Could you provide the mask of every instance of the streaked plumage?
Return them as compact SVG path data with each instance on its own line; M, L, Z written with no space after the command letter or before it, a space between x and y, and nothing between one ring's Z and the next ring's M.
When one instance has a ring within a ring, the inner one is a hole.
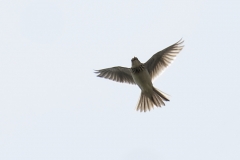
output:
M141 63L136 57L132 58L132 67L128 68L119 66L98 70L96 70L97 76L105 78L122 83L137 84L141 90L141 93L137 107L137 111L138 110L146 112L148 109L149 111L155 106L160 107L165 105L164 101L169 101L169 100L166 94L153 87L152 80L158 76L175 58L178 53L182 50L183 46L182 47L183 41L179 40L178 42L160 51L155 54L145 63Z

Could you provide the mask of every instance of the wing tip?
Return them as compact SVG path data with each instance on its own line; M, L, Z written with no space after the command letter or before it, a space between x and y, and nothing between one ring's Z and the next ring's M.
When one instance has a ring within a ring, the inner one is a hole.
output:
M179 45L180 45L184 43L184 41L182 37L181 39L174 44Z

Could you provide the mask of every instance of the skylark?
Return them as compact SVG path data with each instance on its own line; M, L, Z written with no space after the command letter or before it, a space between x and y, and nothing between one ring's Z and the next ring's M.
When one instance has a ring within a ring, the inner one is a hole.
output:
M122 83L137 84L141 90L141 94L138 102L136 110L144 111L145 113L148 109L149 111L155 106L160 107L165 105L164 101L169 101L168 95L164 93L153 86L152 81L155 78L174 60L177 55L183 48L183 40L179 40L179 41L172 45L158 52L151 57L147 62L143 63L140 62L137 57L131 58L132 66L133 67L129 68L118 66L94 71L99 75L96 76L105 78Z

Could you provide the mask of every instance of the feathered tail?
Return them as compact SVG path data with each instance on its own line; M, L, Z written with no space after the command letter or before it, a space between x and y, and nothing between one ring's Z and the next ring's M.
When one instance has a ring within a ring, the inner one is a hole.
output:
M167 94L164 93L157 89L153 87L153 91L154 91L151 97L150 98L143 94L143 93L142 91L138 102L137 108L137 112L139 109L141 113L142 111L146 112L148 110L150 111L154 106L154 105L158 107L165 106L164 100L165 101L169 101L168 97L167 99Z

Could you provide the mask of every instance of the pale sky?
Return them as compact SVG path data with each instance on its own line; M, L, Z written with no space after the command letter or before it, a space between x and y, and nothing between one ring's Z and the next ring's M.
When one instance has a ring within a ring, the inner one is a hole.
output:
M178 160L201 160L205 159L228 160L240 160L240 107L239 103L240 87L240 45L240 2L236 0L206 0L192 1L188 0L124 1L114 1L48 0L13 0L0 2L0 121L0 160L7 160ZM155 53L176 42L181 38L185 40L183 49L172 64L154 82L155 87L170 95L170 102L166 102L166 106L152 110L146 113L137 112L136 107L140 94L140 89L135 85L122 84L109 80L96 77L93 70L117 66L131 67L131 58L138 57L141 62L145 62Z

